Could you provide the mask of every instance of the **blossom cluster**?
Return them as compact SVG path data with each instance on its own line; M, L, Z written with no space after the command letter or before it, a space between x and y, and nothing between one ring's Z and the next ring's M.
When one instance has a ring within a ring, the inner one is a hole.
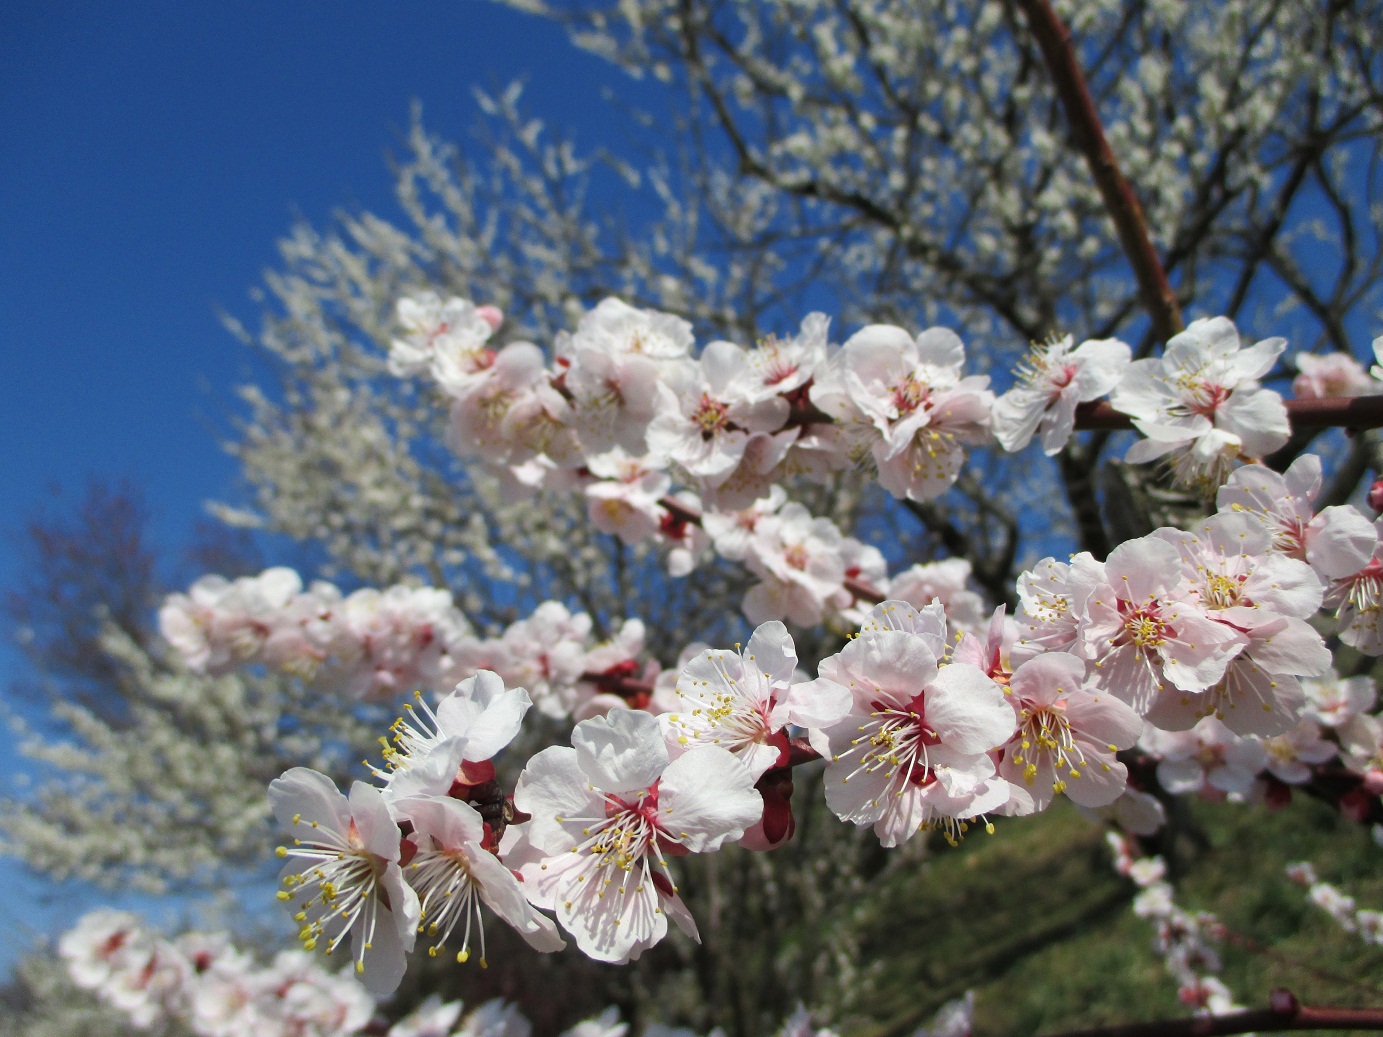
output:
M868 325L837 346L828 341L829 318L811 313L792 338L768 337L750 349L724 341L709 342L697 354L689 322L608 297L544 349L523 340L492 350L488 340L502 318L490 307L484 320L470 301L424 293L397 302L402 336L393 339L389 366L398 375L428 374L451 402L449 440L458 453L496 470L513 489L556 488L585 493L593 524L634 544L652 538L673 547L673 573L687 572L704 542L686 520L686 513L740 511L767 497L774 485L799 476L822 482L850 464L868 463L885 489L898 498L927 502L943 494L957 479L967 448L992 443L1017 452L1038 434L1046 454L1060 453L1074 433L1076 408L1107 395L1144 436L1127 454L1131 463L1167 458L1183 485L1213 492L1238 462L1260 459L1286 444L1291 429L1282 397L1259 384L1287 346L1279 337L1244 348L1234 323L1225 317L1200 319L1169 340L1162 356L1133 361L1129 346L1115 339L1075 343L1069 335L1036 345L1015 371L1016 385L997 399L985 375L965 375L965 348L956 333L939 327L913 334L892 325ZM1303 396L1372 392L1362 375L1334 360L1299 356Z
M363 589L344 596L333 584L315 580L307 589L294 570L278 567L231 581L218 576L205 576L184 593L169 595L159 611L162 636L192 672L217 674L242 665L265 664L300 676L351 699L394 700L420 686L441 694L482 668L499 673L509 688L524 687L545 715L581 720L629 702L661 713L671 706L672 674L644 653L645 624L628 618L604 641L596 640L590 615L548 600L494 638L477 637L447 591L396 585L382 591ZM827 519L815 519L777 493L736 516L706 515L706 524L729 557L744 559L762 578L744 597L745 613L755 624L785 618L803 625L819 623L826 612L858 622L861 608L843 580L866 579L871 589L920 606L937 599L946 605L954 632L979 630L985 622L983 598L969 588L971 563L961 558L915 565L889 579L880 552L855 541L847 542Z
M136 916L103 908L85 915L59 942L59 951L76 986L96 992L100 999L127 1014L135 1025L147 1028L163 1020L176 1019L200 1037L345 1037L364 1028L374 1013L374 1000L350 974L324 971L313 956L301 951L281 951L268 965L260 966L224 933L189 933L168 941L144 928Z
M1354 899L1333 885L1320 880L1313 865L1304 861L1286 865L1286 873L1291 880L1307 888L1309 900L1335 921L1344 931L1356 934L1366 943L1383 946L1383 912L1358 907Z
M641 661L645 628L639 620L627 620L607 642L594 639L592 617L550 600L494 638L477 637L447 591L396 585L383 590L363 589L344 596L333 584L316 580L305 590L298 574L282 567L232 581L216 576L203 577L184 594L169 595L159 612L160 630L186 666L195 672L217 674L238 665L264 664L309 679L350 699L396 700L420 687L442 694L483 668L499 672L509 687L528 689L541 710L554 717L589 715L626 700L599 689L626 677L657 678L657 662Z
M1126 838L1111 833L1108 837L1113 852L1116 871L1134 882L1140 891L1133 904L1134 913L1152 923L1155 931L1153 947L1161 958L1167 971L1178 984L1178 996L1182 1003L1195 1009L1197 1015L1220 1015L1242 1009L1218 975L1224 969L1216 945L1223 941L1225 929L1214 915L1206 912L1189 912L1175 905L1173 888L1166 878L1166 866L1161 857L1136 858Z
M302 951L283 951L262 967L226 933L186 933L170 940L149 931L134 914L101 908L84 916L60 940L59 949L73 983L125 1014L138 1028L164 1028L173 1023L200 1037L347 1037L367 1031L389 1037L531 1037L533 1026L516 1005L497 998L466 1012L463 1003L430 995L411 1012L389 1025L380 1021L374 999L348 970L334 974L319 968L314 957ZM912 1037L969 1037L975 996L972 992L946 1004ZM567 1029L560 1037L627 1037L631 1029L614 1006ZM778 1030L776 1037L838 1037L832 1029L814 1024L812 1013L800 1005ZM644 1026L641 1037L698 1037L694 1032L654 1022ZM724 1037L718 1027L706 1037Z

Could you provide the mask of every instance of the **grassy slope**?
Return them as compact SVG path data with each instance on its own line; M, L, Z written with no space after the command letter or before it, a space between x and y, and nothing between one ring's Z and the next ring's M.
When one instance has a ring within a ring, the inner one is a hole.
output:
M972 987L977 990L976 1032L981 1035L1030 1034L1185 1014L1151 945L1151 928L1128 909L1133 887L1113 874L1102 831L1070 809L1057 809L1038 819L1001 821L996 836L972 835L958 851L943 847L913 873L891 877L890 888L863 913L868 958L877 958L870 989L842 1022L850 1037L880 1037L910 1033L944 1001ZM1284 878L1286 862L1309 858L1324 880L1335 883L1365 907L1383 908L1383 854L1367 830L1344 821L1329 807L1300 798L1284 810L1199 803L1190 805L1164 849L1178 874L1180 907L1215 912L1234 934L1222 951L1227 966L1222 977L1243 1004L1261 1006L1272 986L1289 986L1303 1001L1338 1005L1383 1005L1383 948L1370 948L1305 901L1305 890ZM1252 942L1233 946L1235 936Z

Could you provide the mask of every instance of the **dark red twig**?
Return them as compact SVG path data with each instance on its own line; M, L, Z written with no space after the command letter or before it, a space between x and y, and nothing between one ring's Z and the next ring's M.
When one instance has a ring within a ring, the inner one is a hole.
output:
M1178 300L1149 236L1143 211L1133 188L1123 174L1103 132L1102 123L1070 41L1069 31L1046 0L1018 0L1045 60L1070 125L1073 141L1085 158L1138 281L1143 304L1149 314L1158 340L1164 342L1184 328Z
M1219 1015L1115 1025L1061 1033L1051 1037L1211 1037L1266 1031L1316 1030L1383 1030L1383 1010L1327 1008L1301 1005L1290 991L1279 989L1272 991L1269 1007Z

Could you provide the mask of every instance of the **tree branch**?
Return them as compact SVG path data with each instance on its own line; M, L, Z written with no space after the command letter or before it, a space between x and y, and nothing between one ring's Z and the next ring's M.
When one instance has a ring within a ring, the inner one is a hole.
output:
M1247 1010L1219 1015L1115 1025L1062 1033L1051 1037L1214 1037L1263 1031L1318 1030L1383 1030L1383 1010L1327 1008L1302 1005L1288 990L1276 989L1271 993L1269 1008Z
M1167 279L1166 272L1149 237L1145 217L1133 189L1121 171L1104 134L1102 123L1071 45L1068 31L1047 0L1017 0L1041 49L1071 127L1073 140L1084 156L1136 276L1143 301L1159 339L1164 342L1184 327L1177 297Z

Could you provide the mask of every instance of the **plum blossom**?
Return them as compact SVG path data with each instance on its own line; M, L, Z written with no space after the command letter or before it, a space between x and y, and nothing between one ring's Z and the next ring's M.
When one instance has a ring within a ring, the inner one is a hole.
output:
M302 591L302 582L297 573L285 567L273 567L256 576L227 581L223 577L212 575L198 579L187 595L173 594L166 599L159 613L160 631L194 672L220 673L247 661L256 661L273 632L278 613Z
M596 480L585 485L588 516L593 526L602 532L615 535L627 543L636 544L657 535L666 511L660 502L671 490L671 479L667 474L651 466L648 459L628 455L619 447L587 459L587 467Z
M690 937L697 938L695 923L679 897L666 857L714 850L737 838L762 815L762 802L747 771L725 749L713 745L695 746L671 761L657 718L643 712L614 708L605 716L582 721L572 733L573 747L552 746L532 757L519 780L513 802L533 819L506 831L503 855L524 874L523 892L536 907L555 910L559 922L587 955L601 962L631 961L665 936L669 917ZM520 853L514 845L522 839L530 849Z
M511 466L518 483L530 486L539 485L551 467L573 467L580 462L580 450L570 425L571 409L567 401L549 382L542 350L529 342L512 342L497 353L486 378L455 398L451 408L447 442L460 457L473 457L491 466ZM534 461L549 463L526 468L522 467Z
M1111 398L1111 405L1132 417L1137 428L1147 438L1132 445L1126 460L1141 464L1172 453L1178 481L1183 486L1212 490L1224 482L1235 459L1264 457L1287 443L1290 431L1286 410L1279 395L1258 385L1286 346L1285 339L1273 338L1242 349L1238 331L1230 319L1219 317L1198 320L1168 341L1162 357L1133 361Z
M1011 674L1008 690L1009 701L1018 716L1018 730L1005 747L999 773L1010 782L1026 787L1037 809L1045 809L1055 795L1064 794L1081 806L1100 807L1113 803L1124 792L1127 770L1114 756L1117 751L1133 747L1142 731L1142 720L1126 704L1109 694L1090 691L1085 687L1085 666L1079 658L1063 653L1050 653L1027 660Z
M413 376L425 370L451 395L461 395L483 379L493 364L495 353L485 344L503 317L494 307L476 307L468 300L453 296L444 302L432 291L414 296L403 296L396 304L396 315L405 335L392 340L388 362L390 372L398 377Z
M1299 372L1292 384L1293 395L1299 399L1318 399L1351 397L1376 394L1383 391L1383 383L1373 380L1354 357L1345 352L1335 352L1322 355L1299 352L1293 360Z
M1376 702L1377 692L1372 679L1365 677L1340 678L1333 668L1315 679L1308 678L1301 681L1306 701L1302 716L1326 727L1340 727L1355 717L1368 712Z
M1163 688L1146 715L1150 721L1167 730L1188 730L1201 716L1216 715L1236 734L1273 735L1285 733L1297 721L1304 697L1296 676L1324 674L1330 665L1330 654L1319 634L1306 622L1319 608L1322 595L1321 581L1305 562L1269 552L1270 533L1250 515L1220 512L1206 520L1195 533L1163 528L1153 534L1178 547L1185 584L1208 617L1242 634L1246 641L1241 651L1229 660L1222 678L1203 692Z
M1142 714L1167 685L1185 692L1203 692L1222 678L1229 661L1248 643L1245 634L1208 618L1184 581L1176 547L1152 535L1123 543L1110 554L1103 566L1103 576L1084 593L1083 615L1075 651L1093 664L1093 683L1125 701Z
M1242 801L1251 793L1255 778L1267 764L1267 751L1258 739L1237 736L1214 717L1206 717L1188 732L1166 732L1148 725L1138 745L1161 760L1157 768L1158 781L1165 790L1173 794L1199 793L1212 799L1225 794Z
M402 715L391 726L392 740L384 743L382 752L387 770L374 772L383 781L385 798L392 803L410 796L446 795L461 768L489 778L494 767L465 767L487 763L516 737L531 701L523 688L506 689L503 680L494 672L483 670L459 683L433 710L421 693L415 692L416 707L406 703Z
M803 627L821 623L827 605L843 588L845 576L844 548L845 538L829 519L814 516L801 504L789 502L775 515L765 517L757 523L744 560L746 565L762 581L749 589L743 600L744 614L755 625L775 619L785 619Z
M1364 654L1372 656L1383 655L1383 516L1374 522L1376 540L1369 561L1357 571L1336 579L1327 590L1324 601L1326 607L1336 609L1340 640Z
M294 834L292 846L279 848L279 857L292 858L282 874L279 898L289 904L302 928L299 935L306 950L314 950L323 939L328 955L350 934L356 971L369 991L384 995L396 988L406 969L406 954L413 946L420 913L419 897L402 879L399 828L380 790L356 781L347 799L324 774L297 766L273 781L269 788L270 803L277 819Z
M406 799L397 805L398 814L413 824L411 839L417 848L407 866L407 881L419 897L421 929L432 943L427 953L435 957L457 929L463 925L456 961L463 964L469 959L473 930L478 943L482 968L487 966L483 925L479 909L482 903L518 931L528 944L541 952L553 952L565 946L551 920L536 911L526 900L516 877L485 845L491 837L479 813L469 804L443 796Z
M965 558L948 558L937 561L914 565L896 574L888 584L888 594L890 598L906 601L920 609L936 600L944 606L953 632L977 632L985 626L985 600L969 586L973 565Z
M1006 451L1015 452L1023 449L1040 427L1043 450L1049 456L1057 454L1065 447L1073 432L1077 404L1095 400L1115 389L1131 361L1131 347L1118 340L1090 340L1073 349L1073 337L1068 335L1034 346L1017 368L1018 384L995 401L993 412L993 434Z
M936 498L955 482L964 459L964 446L981 444L988 438L993 395L988 389L988 376L961 376L966 356L960 338L947 329L931 328L914 338L900 327L873 325L861 329L843 345L811 390L812 402L840 423L858 458L873 457L881 484L896 497L924 501Z
M1303 720L1287 732L1265 739L1263 743L1267 753L1267 771L1280 781L1287 784L1305 784L1312 776L1311 765L1325 763L1336 756L1336 745L1321 738L1320 726L1309 720Z
M834 683L852 696L851 713L827 731L831 756L826 775L826 801L837 816L861 826L872 825L883 846L897 846L922 828L940 827L950 837L965 829L965 821L1003 806L1009 799L1008 783L997 777L990 752L1007 742L1016 728L1015 717L998 686L978 667L961 663L938 666L938 651L946 636L944 616L938 606L920 612L903 601L886 601L874 609L866 626L841 652L822 661L817 684Z
M657 386L656 416L648 428L648 449L669 459L693 478L704 495L724 485L743 461L752 438L768 437L785 453L797 430L782 431L790 410L787 401L773 391L755 383L745 351L732 343L720 341L708 344L694 366L674 370ZM722 509L731 510L748 505L768 490L766 481L763 486L730 494L711 502ZM764 472L777 462L763 464Z
M670 735L678 746L719 745L737 756L756 781L770 768L785 765L788 746L786 724L820 731L838 722L850 708L850 698L843 688L828 682L791 683L799 660L790 634L781 622L771 621L757 627L743 651L706 650L686 664L675 686L681 701L679 711L665 715Z
M1272 537L1272 550L1308 563L1324 581L1349 576L1367 564L1377 538L1370 521L1350 505L1328 507L1317 514L1312 507L1322 487L1321 461L1315 454L1303 454L1281 475L1262 465L1250 465L1237 469L1217 494L1218 511L1249 514L1261 521Z

